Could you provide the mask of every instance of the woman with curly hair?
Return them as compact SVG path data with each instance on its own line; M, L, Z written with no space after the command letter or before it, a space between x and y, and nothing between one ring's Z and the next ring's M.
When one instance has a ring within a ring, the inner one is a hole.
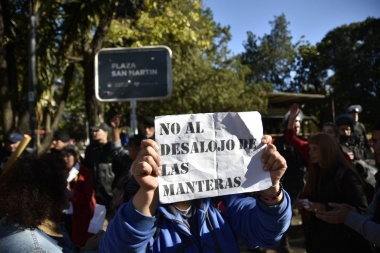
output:
M70 239L59 224L55 222L55 218L59 216L63 209L68 208L68 195L66 175L66 167L62 158L56 155L46 155L39 157L30 157L17 160L9 170L0 176L0 238L1 252L75 252Z

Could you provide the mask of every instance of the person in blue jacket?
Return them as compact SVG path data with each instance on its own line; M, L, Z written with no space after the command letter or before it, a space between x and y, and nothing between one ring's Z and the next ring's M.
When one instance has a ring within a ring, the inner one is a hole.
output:
M100 252L192 252L224 252L229 253L240 252L239 244L241 240L248 248L275 246L280 240L283 234L289 228L291 217L291 207L289 195L281 188L280 180L287 167L285 159L280 155L271 141L271 136L264 136L261 143L268 144L262 156L263 169L269 171L273 186L256 194L256 198L241 194L226 195L221 197L224 211L221 213L210 198L186 201L169 204L159 204L158 185L158 178L160 171L161 160L158 154L158 144L152 139L143 140L139 154L132 167L133 175L141 187L132 200L122 205L114 218L110 223L101 241Z

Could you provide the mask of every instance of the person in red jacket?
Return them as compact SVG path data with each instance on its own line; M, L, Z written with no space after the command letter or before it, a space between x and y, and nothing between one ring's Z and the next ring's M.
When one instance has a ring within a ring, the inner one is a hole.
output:
M94 183L93 176L90 170L83 165L79 163L79 151L77 147L73 145L68 145L61 150L66 164L68 188L71 192L70 201L70 208L65 211L66 217L65 221L67 230L70 234L74 245L85 246L86 241L94 235L88 232L88 227L93 216L96 204L94 188Z
M285 134L286 139L290 145L291 145L302 154L306 161L310 161L309 152L309 142L304 140L300 139L296 134L294 125L296 124L298 115L302 112L301 111L298 104L293 104L290 109L288 119L288 123L287 128ZM332 122L328 122L323 125L322 129L322 133L330 135L337 143L339 143L338 136L339 136L337 126ZM341 151L347 160L352 161L346 151L341 146Z

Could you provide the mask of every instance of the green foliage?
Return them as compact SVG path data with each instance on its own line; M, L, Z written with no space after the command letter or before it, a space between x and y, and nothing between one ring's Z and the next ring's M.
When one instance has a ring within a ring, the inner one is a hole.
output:
M330 31L318 46L312 46L306 41L292 42L285 15L278 16L271 22L272 30L259 39L253 32L248 32L244 53L238 56L229 56L228 42L231 38L230 29L214 22L211 9L203 9L203 0L126 0L50 1L44 0L31 2L19 0L13 1L6 0L1 3L4 22L4 37L1 45L7 54L8 84L0 84L12 87L8 95L12 99L13 121L19 123L13 128L24 129L20 126L27 124L28 104L29 20L26 14L35 13L37 18L36 51L37 60L36 109L39 126L50 134L59 128L66 128L77 138L85 139L85 124L100 119L107 121L117 112L127 116L130 111L129 103L100 103L94 99L93 68L94 55L99 48L116 47L134 47L164 45L172 49L173 83L173 93L167 100L139 101L137 108L138 115L155 115L255 110L266 112L267 104L266 93L272 90L324 94L335 98L337 112L342 112L350 104L358 103L364 107L363 119L371 123L379 107L380 65L380 23L379 19L369 18L363 22L343 26ZM312 106L310 112L327 122L330 105L328 99L322 107ZM44 146L49 147L48 138Z
M287 22L284 13L280 16L276 17L274 21L269 22L272 27L270 34L265 34L262 38L258 38L253 32L247 32L247 41L243 44L246 51L241 54L242 62L251 69L251 73L247 75L247 79L250 85L257 83L271 83L274 89L278 91L287 91L289 83L290 85L292 65L296 56L295 45L292 44L291 40L290 31L286 29L290 22Z
M239 63L239 59L228 59L227 43L230 39L229 27L222 27L214 22L210 10L202 10L201 1L165 1L165 5L158 3L161 1L147 1L142 12L136 12L137 19L118 19L113 21L107 39L108 46L128 46L135 47L144 46L165 45L170 47L172 51L173 81L173 93L171 97L165 100L138 102L138 115L153 115L208 112L218 111L251 110L257 108L265 108L264 92L256 86L247 88L245 80L247 69Z
M339 27L329 32L317 46L320 56L318 63L325 70L330 70L332 74L325 83L331 88L331 94L335 98L337 114L343 113L350 104L361 104L364 110L361 116L362 120L370 126L376 121L377 111L380 105L380 19L368 18L363 22L355 23Z
M323 71L319 69L319 65L317 63L319 57L319 53L315 46L311 46L309 42L302 42L297 48L297 56L293 66L295 74L288 91L294 92L316 94L326 94L326 87L324 87L324 83L327 78L327 71Z
M136 18L132 19L119 18L112 22L110 31L107 36L107 40L106 47L113 46L124 46L137 47L162 44L165 45L176 44L196 46L206 51L213 44L210 40L214 34L213 22L205 19L202 15L202 9L200 5L200 1L165 1L165 5L160 1L147 1L143 9L136 14Z

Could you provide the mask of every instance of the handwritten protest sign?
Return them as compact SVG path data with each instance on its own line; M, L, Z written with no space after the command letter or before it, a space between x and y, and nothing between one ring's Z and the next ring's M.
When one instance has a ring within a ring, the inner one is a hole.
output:
M159 179L159 194L161 203L169 203L193 199L261 190L271 187L271 181L268 172L263 172L263 165L260 158L265 147L261 142L263 131L260 112L231 112L227 113L213 113L165 116L155 117L155 138L160 148L159 152L162 160L162 173Z

